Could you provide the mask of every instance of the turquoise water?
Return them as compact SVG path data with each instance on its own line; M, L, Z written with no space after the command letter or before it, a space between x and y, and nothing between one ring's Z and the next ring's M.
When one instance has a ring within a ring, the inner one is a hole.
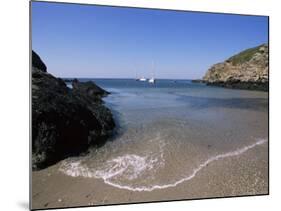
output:
M91 79L99 86L111 92L104 100L106 104L113 112L117 125L117 135L100 148L92 150L88 155L74 158L69 158L62 163L61 170L68 175L75 176L102 178L104 182L117 188L127 189L133 191L150 191L179 185L183 182L194 178L199 171L213 161L230 156L237 156L258 145L267 143L268 135L268 93L264 92L244 90L236 90L217 87L210 87L203 84L193 83L189 80L157 80L155 85L130 79ZM85 81L90 79L79 79Z

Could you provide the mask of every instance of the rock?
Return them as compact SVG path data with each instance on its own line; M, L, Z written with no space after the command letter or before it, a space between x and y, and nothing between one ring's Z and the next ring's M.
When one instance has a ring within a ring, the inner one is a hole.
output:
M33 69L35 68L44 72L46 72L47 71L47 67L46 66L38 55L33 51L32 52L32 65Z
M82 83L81 83L76 79L75 78L72 82L73 91L76 93L78 89L78 92L86 96L91 98L94 97L94 98L98 96L99 97L103 97L109 94L111 94L110 93L101 88L91 81L86 82Z
M78 155L82 152L84 152L91 146L96 146L105 142L108 137L112 135L115 124L110 110L104 106L101 98L105 94L96 94L92 89L100 91L94 83L90 86L80 83L72 90L68 88L63 80L55 77L43 70L38 68L43 66L32 66L32 165L33 169L41 169L53 164L69 156ZM34 52L35 60L39 58ZM83 88L88 87L89 91Z
M264 44L259 46L245 50L238 54L231 57L224 62L213 65L207 72L203 78L203 81L208 85L212 85L225 87L230 88L248 89L268 91L269 76L268 53L268 45Z
M72 87L72 91L75 96L78 100L80 102L84 104L93 113L100 123L102 127L101 130L101 134L107 136L109 136L112 131L111 131L115 126L115 125L111 112L108 108L103 105L102 97L106 96L110 93L105 90L101 88L91 81L81 83L76 79L74 79L72 83L73 89Z

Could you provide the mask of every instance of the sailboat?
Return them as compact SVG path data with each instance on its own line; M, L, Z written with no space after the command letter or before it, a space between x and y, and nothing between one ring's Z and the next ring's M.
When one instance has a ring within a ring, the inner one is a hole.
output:
M148 80L144 77L140 77L142 78L136 78L136 81L140 81L144 82Z
M152 77L147 81L150 83L155 83L155 81L154 77Z
M136 71L135 75L135 79L136 81L140 81L144 82L148 80L146 78L142 76L143 77L138 78L137 73Z
M154 74L152 76L148 81L149 83L153 83L154 85L155 81ZM152 67L153 71L155 71L154 68L154 62L152 62Z

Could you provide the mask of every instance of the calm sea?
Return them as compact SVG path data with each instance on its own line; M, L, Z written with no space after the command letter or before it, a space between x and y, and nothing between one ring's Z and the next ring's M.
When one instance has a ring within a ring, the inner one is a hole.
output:
M78 79L82 81L91 80L111 93L108 97L104 98L105 103L113 112L117 125L117 135L100 148L92 150L88 155L74 158L70 158L63 161L60 170L69 175L74 176L101 178L104 182L117 188L127 189L133 191L150 191L179 185L183 182L192 179L211 162L231 156L237 156L260 144L266 144L268 137L268 93L256 91L238 90L206 86L205 84L193 83L189 80L157 80L155 84L151 84L130 79Z

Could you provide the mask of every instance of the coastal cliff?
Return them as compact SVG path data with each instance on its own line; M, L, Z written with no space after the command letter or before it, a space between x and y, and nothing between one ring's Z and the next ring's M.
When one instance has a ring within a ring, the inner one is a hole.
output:
M115 125L111 111L103 105L102 97L110 94L92 82L81 83L77 80L72 81L73 89L68 88L63 80L55 77L47 72L47 67L38 55L32 50L32 170L41 169L53 164L69 156L78 155L86 150L91 146L97 146L104 143L113 133Z
M269 64L268 59L269 55L268 44L264 44L259 46L245 50L231 57L225 61L221 63L216 64L211 67L204 76L202 81L209 85L220 86L229 88L248 89L257 90L268 91L269 75Z

